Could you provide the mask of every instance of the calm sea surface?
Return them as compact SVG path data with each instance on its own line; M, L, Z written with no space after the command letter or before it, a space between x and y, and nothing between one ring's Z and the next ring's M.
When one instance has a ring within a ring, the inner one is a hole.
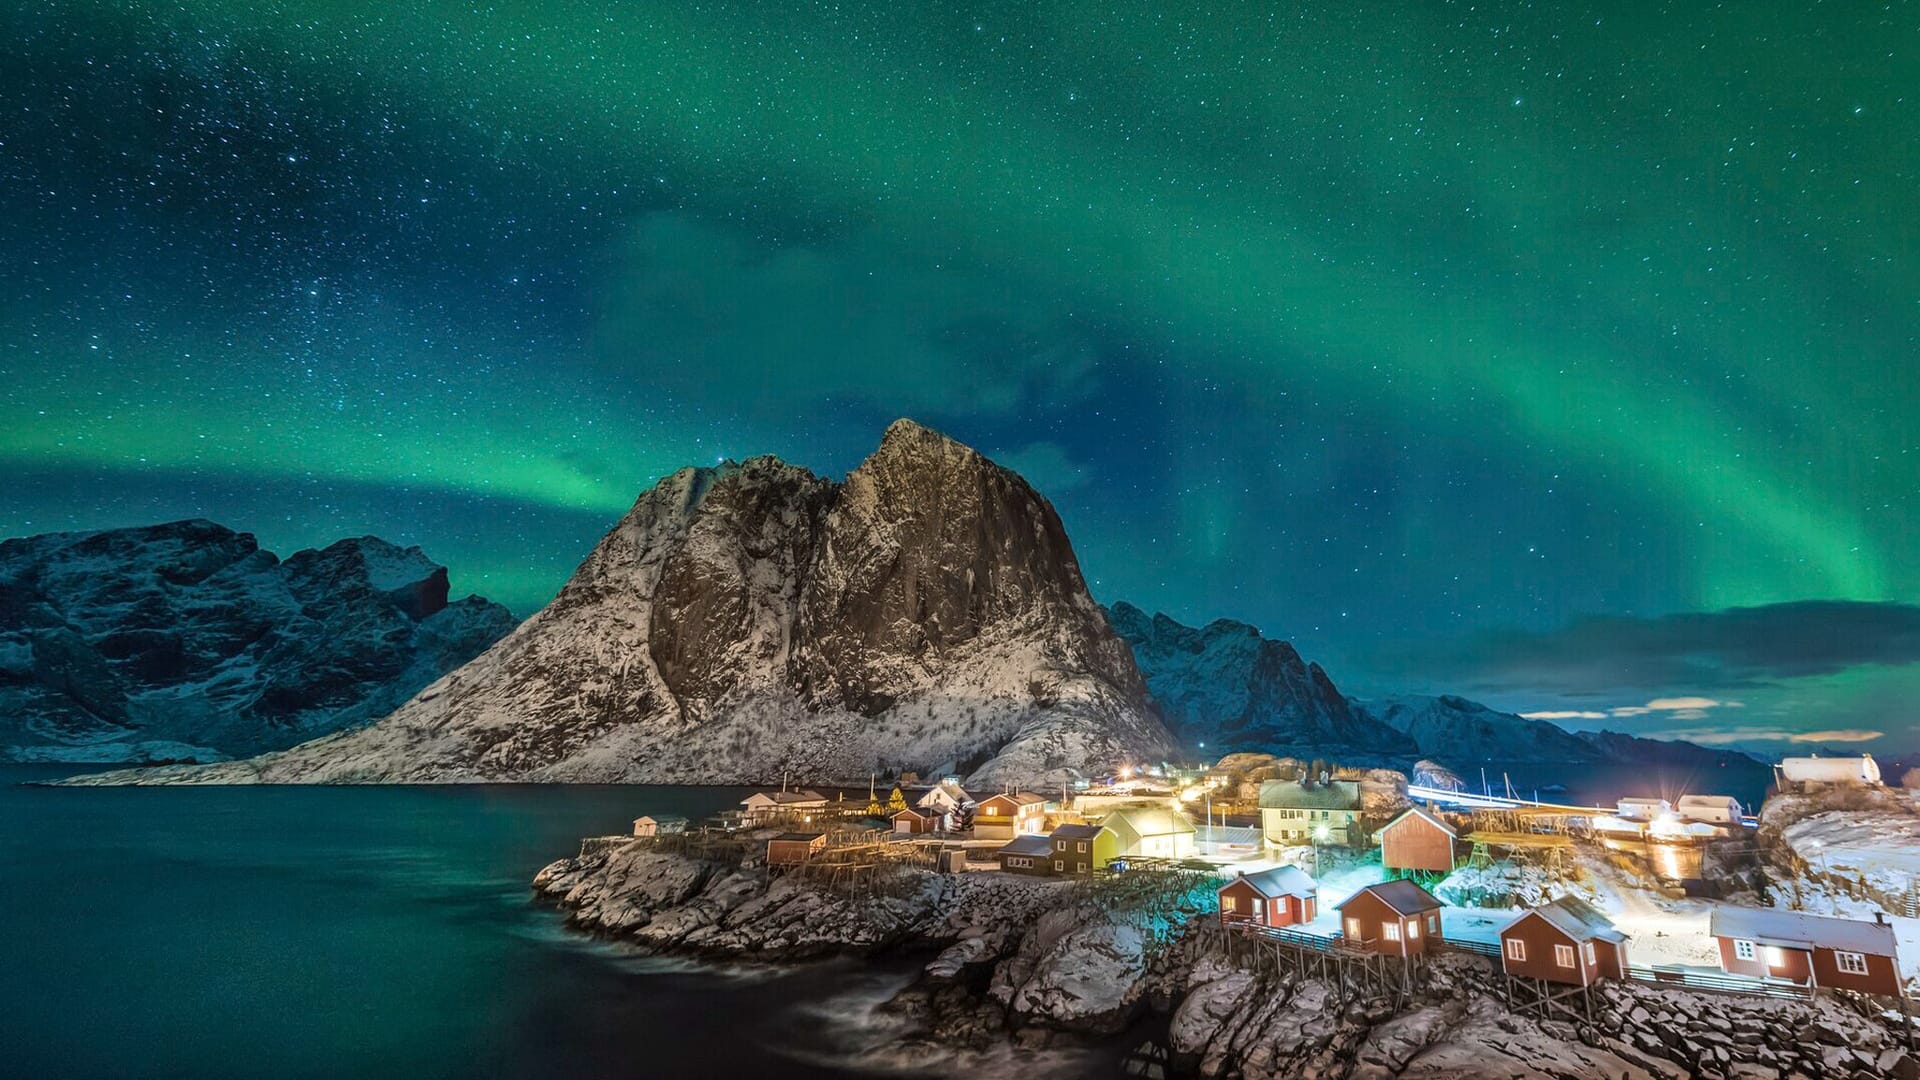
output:
M541 865L576 850L578 836L618 831L641 811L704 815L736 801L741 792L716 788L562 787L50 789L19 786L22 781L67 775L72 768L0 766L0 1075L58 1077L655 1077L726 1075L843 1076L845 1060L889 1035L858 1019L906 977L911 965L828 964L784 971L724 972L667 965L567 933L556 913L529 903L528 882Z

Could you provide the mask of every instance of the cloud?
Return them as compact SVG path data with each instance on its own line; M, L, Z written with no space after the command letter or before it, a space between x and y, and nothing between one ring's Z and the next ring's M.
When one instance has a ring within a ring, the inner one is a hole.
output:
M641 379L650 390L678 403L701 402L751 416L784 420L811 415L824 403L864 404L888 416L1005 416L1036 403L1073 403L1093 391L1098 351L1094 337L1061 299L1021 284L904 252L868 233L780 244L736 227L674 211L644 217L612 267L595 330L597 362Z
M1519 714L1526 718L1541 720L1602 720L1612 718L1631 718L1666 712L1673 719L1697 720L1705 718L1710 709L1743 707L1741 702L1693 696L1657 698L1640 705L1613 706L1605 710L1558 710L1532 711Z
M1843 601L1806 601L1711 612L1682 613L1650 618L1607 616L1587 617L1551 632L1494 631L1419 651L1413 661L1458 685L1482 692L1534 692L1576 697L1606 695L1638 689L1658 693L1677 687L1720 689L1766 685L1779 680L1834 674L1862 666L1898 666L1920 662L1920 605ZM1657 697L1641 708L1653 711L1708 707L1689 697Z
M1863 743L1876 741L1884 737L1886 732L1869 729L1839 729L1816 731L1796 731L1784 728L1765 726L1742 726L1726 728L1669 728L1643 733L1651 737L1691 742L1702 745L1721 745L1758 743L1805 744Z
M1796 743L1858 743L1875 741L1885 736L1886 732L1863 729L1837 729L1797 733L1790 736L1789 741Z

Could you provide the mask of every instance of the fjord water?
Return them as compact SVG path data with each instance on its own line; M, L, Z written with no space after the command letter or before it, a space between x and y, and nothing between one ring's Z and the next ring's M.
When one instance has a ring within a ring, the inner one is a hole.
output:
M579 836L619 831L640 812L704 815L740 798L733 789L588 786L118 788L70 789L19 786L73 772L73 768L0 767L0 1073L18 1076L103 1077L650 1077L742 1074L753 1068L796 1077L841 1075L813 1004L839 996L877 1000L894 974L851 963L734 974L666 965L564 931L558 914L530 903L529 880L543 864L576 850Z

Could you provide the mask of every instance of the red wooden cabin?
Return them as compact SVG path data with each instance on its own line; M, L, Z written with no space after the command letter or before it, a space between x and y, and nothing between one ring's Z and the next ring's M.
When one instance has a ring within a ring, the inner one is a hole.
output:
M1377 833L1382 849L1382 865L1391 870L1448 873L1454 869L1456 832L1436 815L1415 806L1395 818Z
M1309 922L1316 916L1317 885L1311 877L1297 867L1286 865L1251 874L1242 873L1218 890L1221 921L1224 926L1248 925L1280 927Z
M1431 949L1437 949L1443 941L1439 901L1414 881L1403 879L1366 886L1335 908L1342 916L1343 938L1348 945L1365 948L1383 955L1407 958L1422 956Z
M1569 895L1527 911L1508 923L1500 932L1503 968L1508 975L1585 986L1604 979L1625 979L1628 965L1627 939L1597 907Z

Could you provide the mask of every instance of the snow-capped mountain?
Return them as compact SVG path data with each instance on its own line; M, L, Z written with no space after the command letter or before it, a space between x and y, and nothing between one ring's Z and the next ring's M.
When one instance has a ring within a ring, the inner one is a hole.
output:
M131 779L147 782L609 781L693 783L858 780L876 771L961 772L974 784L1052 785L1083 771L1165 755L1171 741L1152 709L1132 656L1090 597L1059 517L1020 477L944 436L903 419L889 427L878 449L840 484L770 457L674 473L645 493L580 566L555 600L486 653L440 680L380 723L249 761L198 769L150 769Z
M381 717L446 672L473 658L513 628L507 609L473 595L450 604L447 572L414 548L403 549L375 537L344 540L281 560L246 535L202 519L146 527L42 535L0 542L0 759L94 762L219 759L275 749Z
M1108 611L1114 630L1131 646L1150 693L1171 731L1189 748L1204 742L1208 754L1242 751L1337 759L1346 764L1408 766L1420 757L1459 767L1482 762L1573 764L1652 762L1705 766L1741 759L1741 755L1681 743L1646 739L1613 732L1569 731L1545 720L1532 720L1453 695L1361 699L1344 696L1319 664L1305 661L1288 642L1266 638L1249 624L1223 619L1195 629L1162 614L1151 615L1120 601Z
M1305 662L1289 642L1265 638L1251 625L1223 618L1200 628L1189 627L1164 614L1149 615L1129 603L1117 602L1108 610L1115 631L1130 645L1152 696L1169 728L1184 745L1216 753L1251 751L1302 756L1333 756L1352 763L1416 755L1419 748L1411 738L1352 707L1319 664Z
M1351 699L1355 712L1399 731L1417 743L1423 755L1457 767L1480 761L1551 764L1652 763L1679 766L1712 766L1730 762L1752 764L1752 759L1736 752L1712 749L1685 742L1651 739L1609 731L1569 731L1549 721L1523 717L1454 695L1406 695L1373 699Z

